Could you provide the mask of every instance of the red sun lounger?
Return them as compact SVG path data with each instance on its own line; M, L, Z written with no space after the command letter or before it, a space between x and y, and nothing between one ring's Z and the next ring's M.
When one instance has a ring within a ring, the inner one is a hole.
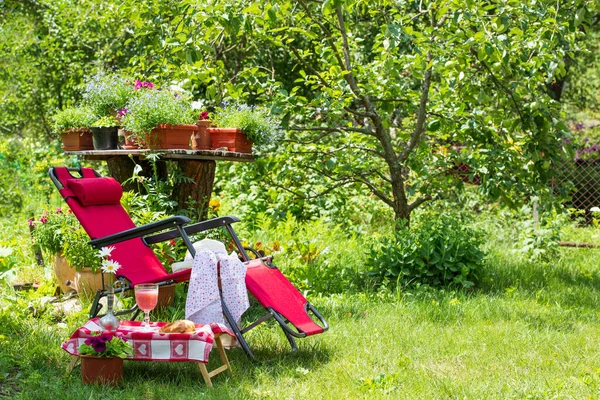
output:
M191 269L186 269L173 273L168 273L149 245L180 238L184 242L191 254L196 254L189 236L212 229L221 228L226 231L247 266L246 285L248 290L269 313L240 330L223 300L222 305L224 315L235 334L240 345L250 358L254 357L243 335L271 317L275 318L283 330L293 350L297 349L294 339L318 334L328 329L327 323L318 312L272 263L272 257L251 259L237 237L231 225L240 219L231 216L221 217L197 223L184 216L174 216L158 222L140 226L136 226L120 203L122 192L121 185L112 178L102 177L91 168L72 169L64 167L53 167L49 172L51 179L91 239L90 243L95 250L107 246L115 246L110 257L122 264L116 275L122 286L115 292L131 290L134 285L141 283L157 283L162 286L190 280ZM108 294L103 290L98 290L92 303L89 316L93 318L99 314L101 307L99 300ZM135 312L134 319L139 311L136 304L132 309L119 311L119 315ZM309 310L318 319L319 325L308 315Z

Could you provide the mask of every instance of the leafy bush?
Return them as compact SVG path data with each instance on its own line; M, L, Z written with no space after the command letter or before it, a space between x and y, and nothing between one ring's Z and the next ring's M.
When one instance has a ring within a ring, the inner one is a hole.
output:
M476 279L476 271L482 264L484 253L480 248L483 242L481 233L468 226L458 215L428 212L416 217L410 228L405 224L401 224L393 235L384 237L373 244L370 249L367 263L372 269L371 273L382 278L392 279L405 284L424 284L434 286L459 285L466 288L473 286Z
M97 118L91 108L87 107L70 107L56 113L53 117L53 127L56 133L63 133L71 129L91 126Z
M513 224L516 228L515 236L518 240L513 252L522 256L529 262L538 263L547 263L560 257L560 247L558 243L561 229L569 223L571 218L567 213L561 212L540 210L538 226L532 218L532 206L524 206L520 211L520 215L513 217Z
M345 234L340 227L325 223L322 219L314 221L303 222L288 214L285 220L279 221L262 215L257 217L256 228L251 232L246 232L242 229L236 228L245 244L268 255L274 255L274 262L293 283L303 292L329 294L333 293L356 292L365 286L364 278L365 268L365 262L364 241L362 236Z
M147 133L160 124L192 124L196 122L197 116L193 116L190 103L184 98L172 92L164 90L149 90L143 92L137 97L127 104L127 111L122 120L123 126L126 130L135 134Z
M269 109L259 106L250 106L243 104L229 104L215 113L213 117L213 123L219 127L226 127L237 128L243 131L247 138L255 144L260 145L268 144L276 142L281 134L280 126L281 121L270 113Z

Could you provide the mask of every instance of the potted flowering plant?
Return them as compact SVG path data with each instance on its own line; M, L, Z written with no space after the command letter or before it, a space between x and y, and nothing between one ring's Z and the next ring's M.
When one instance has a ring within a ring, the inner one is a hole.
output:
M118 149L118 131L120 123L116 116L104 116L93 122L90 128L93 136L93 146L95 150L101 150Z
M97 332L93 336L86 339L85 342L78 347L78 352L82 360L81 372L82 374L82 381L87 384L92 384L97 383L114 385L120 383L122 379L123 365L123 358L133 355L133 350L131 345L127 340L124 335L118 332Z
M260 146L272 143L276 141L280 135L280 120L272 115L267 108L260 106L250 106L243 104L238 105L230 104L218 110L214 113L212 122L217 128L208 128L208 131L211 135L213 149L217 149L225 147L230 151L248 153L252 153L252 144Z
M56 208L55 210L45 211L38 220L30 219L28 224L33 227L32 236L35 244L39 246L47 255L54 257L53 264L55 276L63 292L74 289L79 292L88 292L93 293L101 287L101 277L97 273L101 266L101 261L97 258L89 243L89 238L77 219L69 209Z
M192 137L192 150L210 150L212 146L212 142L211 137L207 130L207 128L211 126L211 122L209 118L209 113L205 111L200 113L199 118L197 122L198 127L198 131L196 131Z
M167 90L149 90L142 93L131 101L127 106L127 112L122 119L124 128L139 142L146 142L151 148L162 149L177 148L190 149L190 139L193 133L198 130L198 126L193 124L197 121L189 102L185 97Z
M128 80L122 76L116 73L108 73L102 72L86 79L86 83L83 95L83 101L86 106L92 109L95 114L102 117L109 116L115 117L120 110L124 109L126 105L136 94L136 86L139 81L137 81L133 84ZM117 127L119 125L118 121L114 121Z
M52 117L54 130L60 135L63 142L63 150L67 151L88 150L93 149L92 135L89 129L91 125L97 118L90 107L69 107L58 112Z

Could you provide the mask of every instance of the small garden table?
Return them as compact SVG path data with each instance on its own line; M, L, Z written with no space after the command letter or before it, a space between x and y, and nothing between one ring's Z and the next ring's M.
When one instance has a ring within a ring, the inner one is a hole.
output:
M165 322L151 322L150 324L154 331L146 332L141 330L143 323L139 321L122 321L116 332L123 334L133 348L134 355L124 360L175 362L195 362L199 367L206 385L212 388L211 376L212 377L226 370L232 374L227 356L222 343L221 335L225 334L235 338L234 334L225 326L217 323L203 324L196 324L196 332L188 334L182 333L158 333L159 329L169 323ZM79 355L77 348L88 338L93 336L97 332L101 332L102 328L97 324L99 318L93 318L73 333L70 338L62 344L62 348L74 357L69 366L69 372L74 367ZM214 370L209 372L206 367L213 344L217 345L222 365Z

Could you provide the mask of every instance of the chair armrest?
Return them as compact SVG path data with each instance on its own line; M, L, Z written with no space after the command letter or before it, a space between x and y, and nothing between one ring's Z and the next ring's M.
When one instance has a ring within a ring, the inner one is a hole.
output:
M96 249L99 249L105 246L125 241L131 239L143 236L173 227L178 226L191 222L189 218L182 216L174 216L161 221L156 222L140 226L101 238L97 238L90 241L89 244ZM178 232L176 229L174 232Z
M227 225L240 221L237 217L229 216L225 216L197 223L183 227L184 232L189 235ZM176 238L181 236L177 230L171 230L169 231L146 237L144 239L147 244L155 244L167 240Z

